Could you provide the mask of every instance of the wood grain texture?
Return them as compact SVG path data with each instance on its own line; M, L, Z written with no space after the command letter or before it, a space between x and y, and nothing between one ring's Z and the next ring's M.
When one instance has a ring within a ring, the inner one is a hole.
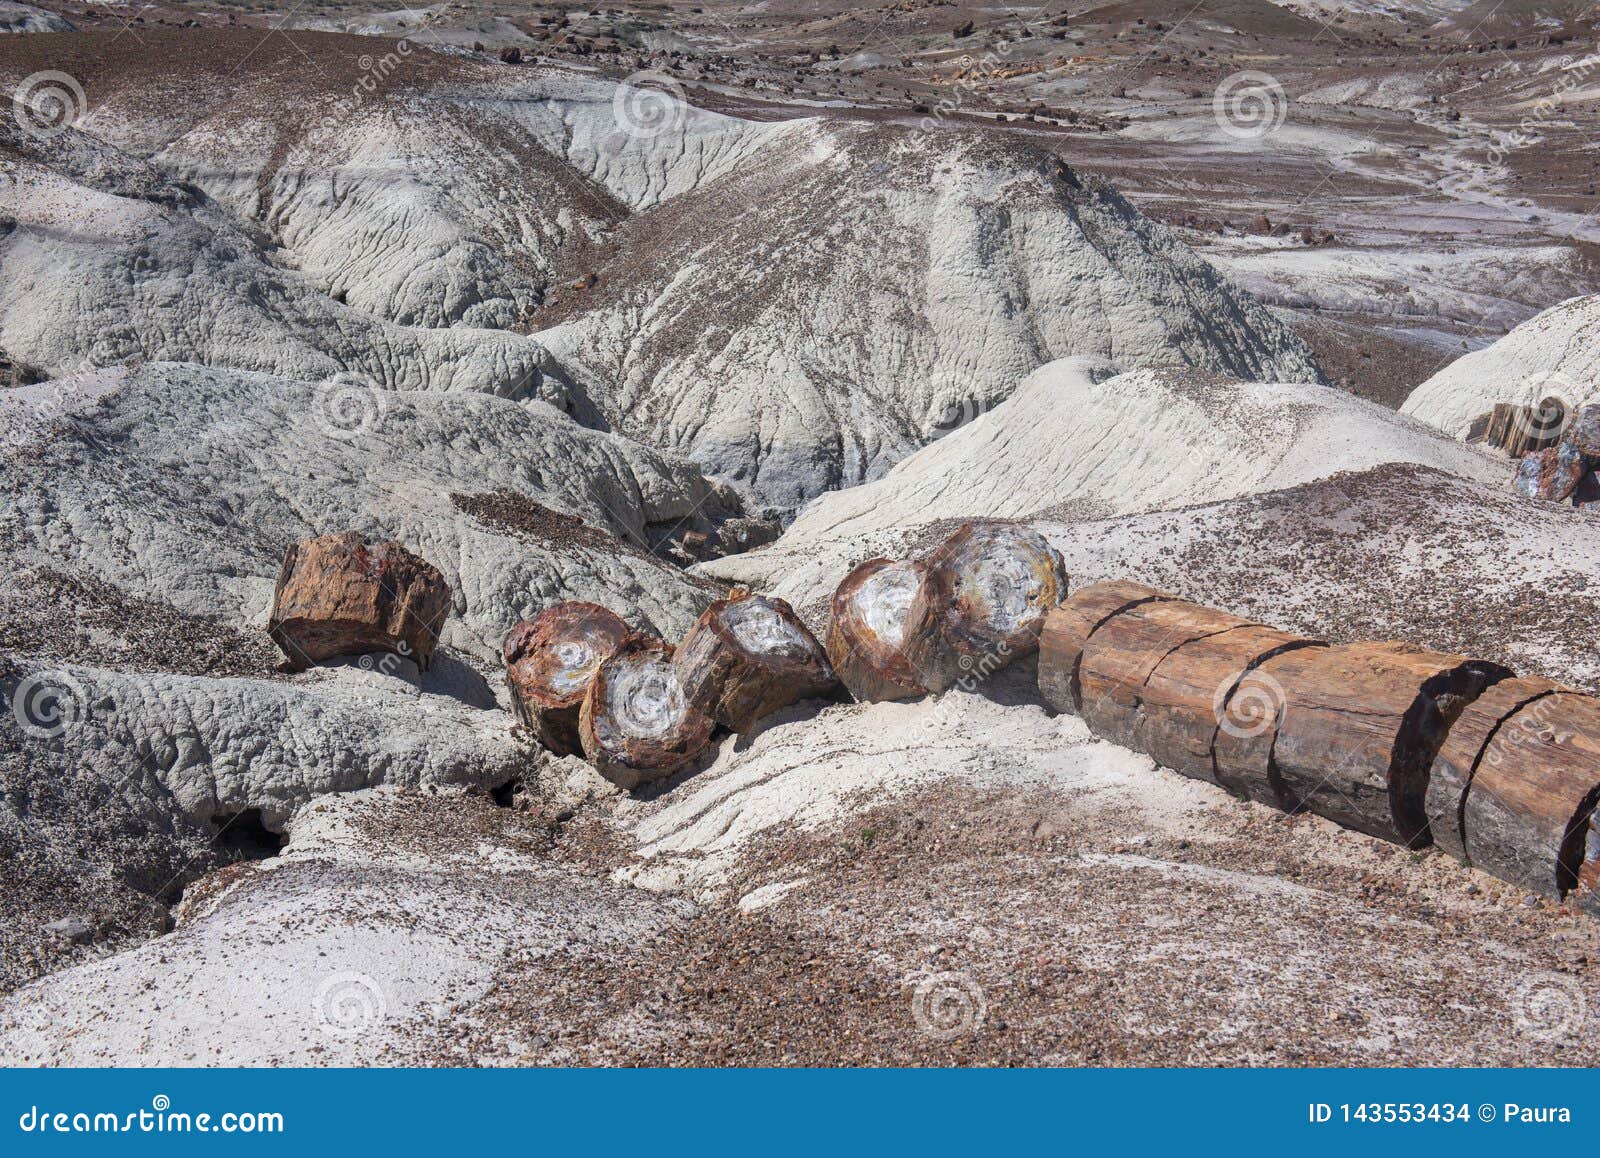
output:
M748 731L762 718L793 703L832 692L838 681L821 645L784 599L746 595L714 602L697 620L676 651L673 664L690 702L721 725L736 733Z
M1096 630L1118 614L1147 601L1175 599L1171 595L1138 583L1118 580L1096 583L1077 590L1045 616L1039 639L1039 686L1042 697L1057 711L1078 714L1081 708L1081 694L1077 685L1079 661L1084 645Z
M517 716L554 755L570 755L582 752L579 724L580 707L595 670L633 631L627 623L605 607L582 601L565 601L515 625L503 645L507 684Z

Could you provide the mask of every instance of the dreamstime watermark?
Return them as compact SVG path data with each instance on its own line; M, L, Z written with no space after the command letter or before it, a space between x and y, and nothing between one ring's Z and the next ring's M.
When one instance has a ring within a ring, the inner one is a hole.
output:
M1244 70L1230 75L1222 80L1214 91L1212 103L1214 117L1218 126L1227 135L1239 140L1257 140L1277 132L1287 117L1288 99L1282 84L1271 74L1253 70Z
M973 398L966 398L944 404L932 414L926 424L924 437L929 441L936 441L967 425L995 408L999 403Z
M1587 1019L1587 999L1579 980L1561 973L1542 972L1525 977L1517 986L1510 999L1514 1026L1519 1034L1539 1040L1552 1042L1570 1040L1577 1037Z
M88 104L83 86L72 76L64 72L49 70L33 73L25 78L13 92L13 114L19 127L28 135L41 140L58 136L75 126L87 114Z
M1539 141L1541 131L1563 106L1565 96L1582 86L1593 72L1600 68L1600 53L1575 62L1569 57L1563 58L1560 66L1562 73L1549 93L1539 99L1510 131L1491 131L1495 138L1488 151L1488 161L1494 165L1501 165L1510 153Z
M10 698L11 712L25 733L38 739L54 739L77 727L88 719L90 711L90 697L83 684L69 673L61 670L47 670L28 675L18 683Z
M352 439L373 431L381 426L386 415L389 402L389 393L365 375L351 371L343 371L318 384L313 402L313 415L319 429L329 436L340 439Z
M377 1028L387 1016L387 1001L381 986L372 976L358 972L341 972L325 978L317 987L313 1001L313 1013L318 1027L329 1036L341 1038L358 1037Z
M979 57L964 55L956 59L955 83L949 95L942 97L918 123L918 128L924 133L940 127L952 116L958 113L974 98L979 95L986 83L999 78L998 74L1014 53L1014 40L998 40Z
M911 1005L913 1018L920 1032L940 1040L952 1040L975 1031L983 1022L987 1011L985 996L980 986L965 973L953 971L912 974L907 982L912 986Z
M688 106L683 85L674 78L659 72L646 70L634 73L624 79L616 90L613 99L613 117L616 124L627 136L638 139L649 139L680 130L686 121Z
M1213 701L1213 712L1221 731L1235 738L1244 739L1259 737L1280 724L1285 709L1286 694L1281 684L1269 674L1258 670L1248 670L1235 673L1218 684Z
M127 1112L54 1110L33 1105L18 1118L19 1129L24 1133L95 1134L122 1133L165 1134L207 1133L284 1133L285 1127L284 1114L274 1111L225 1111L220 1113L175 1111L167 1094L156 1094L149 1107Z

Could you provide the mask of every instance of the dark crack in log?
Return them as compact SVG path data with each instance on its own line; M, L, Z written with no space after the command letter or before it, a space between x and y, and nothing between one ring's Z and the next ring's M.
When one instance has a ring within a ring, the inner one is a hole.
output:
M599 664L611 655L633 631L626 622L606 608L590 602L568 601L547 608L530 620L521 621L508 636L503 647L507 681L517 715L549 751L560 756L582 753L578 716L590 682Z
M925 582L927 568L922 562L879 559L863 562L841 581L832 599L825 652L837 676L855 699L864 702L906 699L927 693L902 649L906 636L908 615Z
M968 523L955 532L931 557L926 581L910 611L903 650L925 688L940 692L962 681L979 680L1036 651L1044 619L1067 595L1067 578L1061 555L1037 532L1023 525L998 523Z
M838 682L823 648L785 600L735 592L729 599L716 601L703 613L679 646L673 660L678 677L690 701L719 724L736 733L748 731L758 720L792 703L829 693Z
M673 667L673 646L655 637L634 632L595 670L580 710L580 736L584 753L604 777L628 791L681 769L704 750L714 729L713 719L690 703Z
M451 589L439 570L395 541L372 542L354 531L303 540L286 550L277 581L267 632L288 658L290 670L300 670L336 656L386 651L412 659L421 671L427 669L451 604Z
M1194 778L1212 782L1232 791L1241 791L1219 775L1214 752L1221 728L1248 729L1259 725L1264 713L1275 713L1275 706L1261 698L1250 674L1261 664L1289 650L1327 645L1256 624L1246 624L1184 642L1161 662L1146 680L1134 732L1135 744L1161 764Z
M1040 692L1047 703L1058 712L1081 713L1081 691L1078 686L1079 663L1084 646L1094 633L1114 617L1136 606L1154 600L1171 600L1174 596L1134 582L1117 580L1096 583L1077 590L1046 615L1040 634L1038 676Z

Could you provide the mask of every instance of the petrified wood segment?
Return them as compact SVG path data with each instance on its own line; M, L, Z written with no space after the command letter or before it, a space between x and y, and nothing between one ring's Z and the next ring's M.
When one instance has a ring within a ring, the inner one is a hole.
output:
M930 557L926 579L908 614L904 651L921 683L931 691L942 691L965 679L981 679L1036 650L1043 619L1067 594L1067 578L1060 554L1037 532L1025 526L999 523L966 523Z
M1560 502L1570 499L1589 468L1582 455L1573 445L1564 443L1557 447L1551 447L1531 453L1522 459L1513 482L1516 492L1526 498Z
M1276 707L1269 696L1262 698L1263 685L1248 678L1255 667L1288 650L1327 645L1256 624L1247 624L1185 642L1159 663L1146 682L1134 730L1134 745L1162 764L1188 776L1236 788L1219 777L1213 751L1222 726L1244 731L1275 725ZM1263 763L1258 778L1262 785L1269 784L1268 770Z
M632 632L627 623L606 608L589 602L569 601L547 608L530 620L521 621L508 636L503 647L507 681L518 716L554 755L580 754L579 717L582 702L595 670Z
M335 656L389 650L412 659L426 671L450 606L451 590L439 570L394 541L371 542L353 531L305 540L286 550L277 581L267 632L288 658L290 669L299 670Z
M866 561L851 571L839 585L832 600L825 652L836 674L855 699L865 702L906 699L927 693L903 650L909 615L925 581L927 569L923 562L880 559Z
M1079 661L1085 644L1097 629L1117 615L1131 608L1153 600L1170 600L1176 597L1140 584L1121 580L1096 583L1079 589L1045 616L1039 639L1039 687L1043 697L1056 711L1080 713L1081 695L1077 684Z
M673 647L660 639L634 632L595 670L580 710L580 735L584 753L604 777L626 790L673 773L705 749L715 725L710 717L689 702L673 667Z
M1525 705L1562 690L1562 685L1540 677L1519 677L1500 681L1463 709L1441 746L1431 766L1426 801L1430 830L1435 843L1446 853L1466 861L1465 807L1473 777L1488 746L1507 719L1515 715Z
M1080 714L1098 736L1129 747L1144 750L1138 734L1145 683L1162 662L1185 643L1247 625L1247 620L1182 600L1154 600L1134 606L1106 621L1084 644L1079 662Z
M1465 705L1511 672L1499 665L1395 643L1360 643L1327 648L1289 650L1256 670L1268 695L1282 699L1276 727L1270 730L1270 785L1286 810L1307 809L1361 831L1412 846L1429 843L1425 795L1429 770L1444 736ZM1268 732L1250 740L1256 759Z
M745 732L761 718L792 703L829 692L838 683L823 648L785 600L745 594L714 602L685 636L673 659L678 678L691 702L717 722L735 732Z
M1600 875L1600 837L1593 818L1600 795L1600 699L1563 690L1525 703L1502 721L1486 745L1468 786L1463 816L1467 859L1476 867L1548 895L1561 896L1576 890L1580 905L1600 913L1600 898L1593 889Z

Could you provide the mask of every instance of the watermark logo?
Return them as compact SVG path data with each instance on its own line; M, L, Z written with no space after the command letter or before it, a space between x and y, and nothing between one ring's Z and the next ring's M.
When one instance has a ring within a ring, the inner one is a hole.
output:
M1263 735L1280 723L1286 705L1286 694L1281 684L1269 674L1255 669L1234 674L1218 685L1213 702L1213 712L1221 731L1235 738L1248 739Z
M320 430L331 437L342 439L352 439L377 429L383 422L388 406L388 393L369 378L357 372L344 371L317 385L313 406L314 417Z
M655 71L640 71L628 76L616 90L613 100L613 115L618 127L631 137L647 139L680 130L686 119L688 107L683 87L676 79Z
M378 1027L387 1016L387 1001L379 983L369 975L357 972L342 972L323 979L315 992L313 1007L316 1023L323 1032L333 1037L346 1038L358 1037Z
M1282 85L1274 75L1259 71L1246 70L1231 74L1219 83L1213 94L1213 113L1217 124L1225 134L1239 140L1257 140L1275 133L1287 118L1288 98Z
M31 74L22 81L13 94L13 112L18 125L27 134L38 139L54 138L73 127L86 114L88 102L82 85L71 75L58 71L42 71Z
M979 417L993 409L996 404L977 399L967 398L946 403L931 414L926 424L926 438L930 441L935 441L967 425Z
M1513 1021L1517 1032L1525 1036L1545 1041L1561 1041L1576 1038L1586 1019L1587 1001L1579 980L1564 974L1545 972L1531 975L1520 982L1512 996Z
M11 710L24 732L37 738L53 740L85 721L89 711L89 695L80 682L64 671L52 670L31 674L18 684L11 698Z
M981 1025L986 1014L986 1001L981 987L963 972L944 971L913 978L914 983L911 1001L913 1019L922 1033L940 1040L952 1040L972 1032Z

